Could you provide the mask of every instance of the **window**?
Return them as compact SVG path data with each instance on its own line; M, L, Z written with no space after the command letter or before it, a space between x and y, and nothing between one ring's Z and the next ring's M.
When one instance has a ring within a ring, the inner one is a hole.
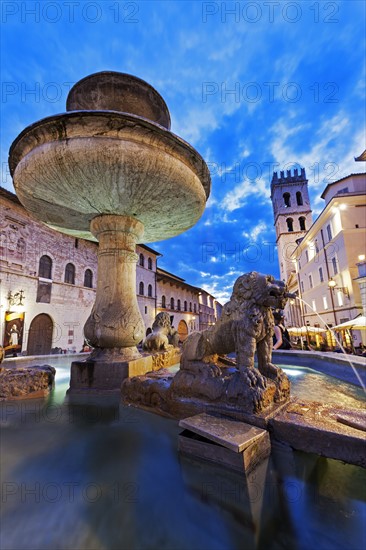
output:
M304 216L302 216L299 218L299 222L300 230L306 230L306 223L305 225L306 220Z
M197 311L196 304L195 302L193 306L194 312L195 314Z
M184 311L187 311L187 301L184 301Z
M283 194L283 196L285 207L290 207L291 205L291 200L290 193L287 192Z
M300 281L301 291L303 294L304 292L304 286L303 281Z
M72 263L68 263L66 266L65 271L65 280L64 278L65 283L74 284L75 284L75 267Z
M326 296L323 296L323 304L324 310L327 310L328 309L328 305Z
M303 200L302 195L300 191L299 191L297 192L296 193L296 201L298 206L302 206L303 204Z
M148 286L148 297L152 297L152 286L150 283Z
M307 249L305 252L306 262L309 262L309 254Z
M319 253L319 249L318 240L316 239L314 244L316 253Z
M316 310L316 304L315 300L312 300L312 308L315 312Z
M93 288L93 274L91 270L87 268L84 274L84 286L89 288Z
M189 311L192 312L192 304L190 301L189 307Z
M148 269L151 270L152 270L152 260L149 256L148 261Z
M140 252L139 259L139 265L142 267L144 267L145 263L145 259L143 254L141 253Z
M293 219L291 218L287 218L286 220L288 231L291 232L293 231Z
M338 306L343 306L344 304L343 298L343 294L341 290L338 290L337 293L337 298Z
M311 290L313 288L313 284L312 275L309 275L309 286Z
M319 275L320 283L324 282L324 279L323 270L321 266L319 269Z
M139 284L139 293L140 295L144 295L144 284L145 283L141 282Z
M166 298L163 294L162 299L162 308L166 308Z
M329 223L326 227L327 234L328 238L328 241L331 241L332 239L332 231L331 226Z
M181 309L181 301L179 298L177 301L177 310L180 311Z
M146 315L148 310L147 306L146 305L144 309L145 313Z
M173 296L170 301L170 306L171 310L174 310L174 305L175 305Z
M337 259L336 257L333 257L331 261L332 261L333 273L335 276L338 272Z
M40 258L39 263L39 269L38 276L43 278L50 279L52 278L52 261L50 257L46 255L44 255Z

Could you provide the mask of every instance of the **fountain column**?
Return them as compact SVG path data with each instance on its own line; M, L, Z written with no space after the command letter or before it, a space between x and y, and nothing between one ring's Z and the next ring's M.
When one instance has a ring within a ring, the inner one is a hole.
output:
M129 360L140 356L136 346L145 336L145 329L136 298L136 264L138 257L135 251L137 242L141 241L144 230L143 224L132 217L116 215L100 215L93 219L90 226L91 232L99 241L98 260L98 278L95 303L92 311L84 327L84 332L86 339L91 346L96 348L91 358L105 361L114 360L117 353L119 360Z

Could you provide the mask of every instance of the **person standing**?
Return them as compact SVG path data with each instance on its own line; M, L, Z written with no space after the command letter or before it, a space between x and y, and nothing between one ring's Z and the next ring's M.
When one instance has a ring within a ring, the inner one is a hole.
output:
M274 318L275 324L274 328L273 345L273 350L280 349L291 349L290 337L288 332L284 324L284 315L280 312L274 312Z

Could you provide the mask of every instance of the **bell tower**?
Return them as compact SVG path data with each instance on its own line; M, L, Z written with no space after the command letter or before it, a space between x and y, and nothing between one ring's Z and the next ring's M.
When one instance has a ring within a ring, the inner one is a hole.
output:
M306 178L305 169L301 168L300 175L298 169L294 169L293 176L291 170L287 170L286 175L284 171L281 171L279 177L277 172L274 172L271 183L271 197L274 215L274 223L276 230L276 239L280 271L280 276L283 281L287 281L291 271L294 271L294 266L290 259L292 253L296 247L297 243L296 241L304 236L312 224L312 214L308 191L308 181Z

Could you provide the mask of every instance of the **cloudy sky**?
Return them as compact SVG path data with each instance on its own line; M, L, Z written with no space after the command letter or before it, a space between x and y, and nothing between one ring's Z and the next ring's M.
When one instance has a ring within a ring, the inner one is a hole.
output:
M365 171L364 163L355 163L354 159L365 147L365 1L256 1L252 2L148 1L3 1L1 5L2 31L2 68L1 186L13 190L7 166L8 147L23 128L41 118L64 111L68 90L76 81L93 72L109 70L131 73L151 83L166 100L172 117L172 131L192 144L208 163L212 177L212 190L205 213L195 227L179 237L149 245L163 254L160 266L211 292L223 302L229 298L233 283L240 274L254 269L279 276L270 192L270 181L273 171L305 166L315 216L323 207L320 195L326 184L351 173Z

